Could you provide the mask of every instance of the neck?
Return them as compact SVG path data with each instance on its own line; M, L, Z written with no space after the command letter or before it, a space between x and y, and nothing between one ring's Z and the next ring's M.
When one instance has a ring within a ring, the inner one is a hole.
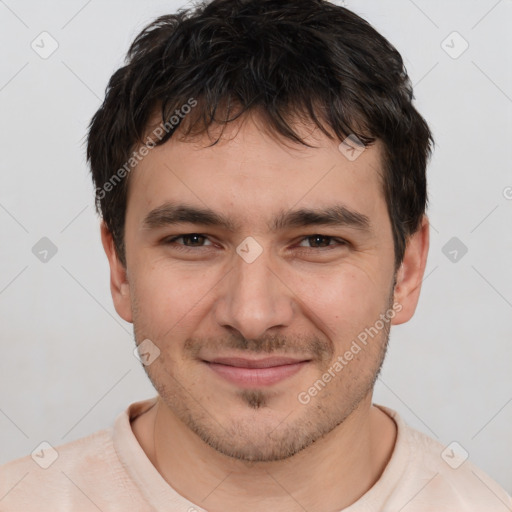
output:
M134 433L148 457L165 480L181 495L200 506L214 512L251 512L261 510L301 511L318 512L328 510L339 510L352 504L371 488L381 475L392 453L396 436L396 426L393 420L379 409L371 405L371 393L351 414L344 422L317 442L292 457L281 461L252 463L233 459L218 452L206 444L174 415L159 398L156 406L132 423Z

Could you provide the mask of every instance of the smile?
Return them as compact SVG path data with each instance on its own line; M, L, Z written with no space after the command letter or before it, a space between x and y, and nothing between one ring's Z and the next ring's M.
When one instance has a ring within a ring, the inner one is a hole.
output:
M294 375L302 369L311 360L299 360L291 358L281 357L274 357L256 360L237 357L224 358L217 358L210 361L204 361L212 371L222 378L238 386L250 388L269 386L284 380Z

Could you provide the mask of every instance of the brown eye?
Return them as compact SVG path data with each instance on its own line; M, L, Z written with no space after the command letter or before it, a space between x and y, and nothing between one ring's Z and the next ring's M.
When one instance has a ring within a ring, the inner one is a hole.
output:
M185 234L166 239L162 242L166 245L173 245L177 247L183 248L206 247L212 245L211 241L204 235L196 233L188 233L190 234ZM211 243L204 245L204 241L208 241ZM176 241L182 240L182 243Z
M346 245L344 240L329 236L318 234L314 234L316 235L311 235L304 237L300 243L307 242L311 245L308 247L313 249L318 248L322 249L323 248L334 248L338 245ZM336 242L337 245L331 245L332 241ZM299 245L300 247L304 247L309 248L303 245Z

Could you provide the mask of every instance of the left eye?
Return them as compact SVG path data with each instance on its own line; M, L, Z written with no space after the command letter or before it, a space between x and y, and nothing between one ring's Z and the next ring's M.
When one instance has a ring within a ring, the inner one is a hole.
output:
M347 243L343 240L334 237L318 234L314 234L316 235L311 235L303 238L300 244L304 242L308 242L314 246L311 248L331 248L335 247L331 245L330 242L333 241L337 243L337 245L344 245ZM304 247L303 245L299 245L300 247Z

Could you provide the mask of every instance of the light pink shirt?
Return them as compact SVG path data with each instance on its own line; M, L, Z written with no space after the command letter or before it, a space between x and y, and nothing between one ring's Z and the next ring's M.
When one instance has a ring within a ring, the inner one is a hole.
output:
M143 451L132 431L130 421L150 408L156 403L156 398L134 403L118 416L113 427L99 431L87 437L59 446L35 454L33 459L30 455L0 467L0 511L5 512L116 511L161 512L202 512L206 509L189 501L175 491L161 476ZM455 453L427 436L407 426L395 411L379 407L395 420L398 428L397 439L391 459L378 482L355 503L343 510L349 512L500 512L512 511L512 499L496 483L466 460L461 464ZM59 456L45 469L41 468L52 461L55 455Z

